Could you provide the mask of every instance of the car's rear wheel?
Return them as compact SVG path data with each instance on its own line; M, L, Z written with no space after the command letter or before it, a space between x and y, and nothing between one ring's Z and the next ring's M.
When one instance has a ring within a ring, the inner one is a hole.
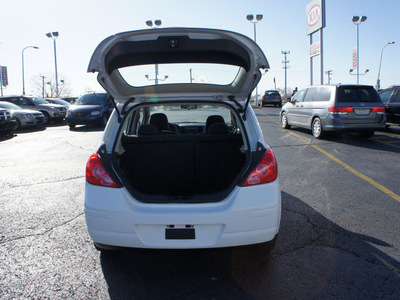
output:
M313 136L318 139L320 139L324 136L324 132L322 127L322 123L320 119L320 118L317 117L313 120L311 128Z
M69 125L68 125L70 130L73 130L74 129L76 125L71 124Z
M369 138L373 136L375 132L373 131L368 131L364 132L361 132L360 135L362 138Z
M282 128L286 129L290 129L291 125L288 124L287 114L284 112L282 112L281 117L281 124Z

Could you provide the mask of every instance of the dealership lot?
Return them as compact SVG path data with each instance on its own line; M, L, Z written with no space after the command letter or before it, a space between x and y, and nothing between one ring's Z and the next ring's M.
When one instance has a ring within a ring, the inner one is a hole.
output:
M277 156L282 193L282 222L276 245L270 256L265 256L262 249L253 246L228 249L177 251L144 251L101 254L95 250L87 233L83 210L85 164L89 156L98 146L102 133L99 128L81 127L69 132L67 124L50 125L46 129L18 132L14 137L0 137L0 299L24 298L123 299L265 299L307 298L334 299L340 298L398 299L400 295L400 221L398 217L400 213L398 167L400 163L400 127L392 126L388 132L377 132L372 138L364 139L350 134L330 136L323 140L315 140L307 130L293 128L289 131L281 129L279 119L280 108L267 107L255 109L267 143Z

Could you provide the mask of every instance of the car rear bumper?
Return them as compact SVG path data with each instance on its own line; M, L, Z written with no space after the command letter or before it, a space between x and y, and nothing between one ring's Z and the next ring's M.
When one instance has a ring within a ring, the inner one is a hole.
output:
M281 211L281 194L278 180L271 183L249 187L236 187L233 191L225 200L218 203L184 204L149 204L135 201L125 188L118 189L99 187L86 183L85 200L85 214L89 234L94 242L100 244L119 247L176 249L228 247L266 242L272 240L279 230Z
M356 120L350 120L342 119L334 115L330 114L327 118L323 118L323 127L324 131L365 131L380 130L384 130L385 128L386 119L384 115L377 118L360 118Z

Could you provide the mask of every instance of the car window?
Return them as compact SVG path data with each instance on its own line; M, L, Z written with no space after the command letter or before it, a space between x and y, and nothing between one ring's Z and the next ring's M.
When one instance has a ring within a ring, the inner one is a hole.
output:
M388 103L393 92L393 90L386 90L388 91L384 91L379 94L383 103Z
M13 103L15 103L15 104L20 106L23 105L29 105L33 106L34 105L30 99L26 98L20 98L16 99L13 99Z
M329 88L320 87L314 98L314 101L329 101L331 96L331 92Z
M303 89L299 91L293 96L293 101L298 102L300 102L302 99L304 95L307 90L308 89Z
M398 90L396 96L397 97L395 97L393 102L398 103L400 103L400 90Z
M22 108L12 103L8 102L0 102L0 108L12 109L17 110L17 109L21 109Z
M43 104L48 104L50 103L45 100L41 98L32 98L32 100L36 105Z
M382 102L377 92L376 91L373 87L353 86L343 86L338 88L337 97L337 102L339 103L343 103L347 102L351 103L364 102Z
M86 94L82 96L75 102L75 105L105 105L107 102L106 98L106 94Z
M306 102L313 101L314 97L316 94L318 89L314 87L310 87L312 88L309 88L304 98L303 102Z

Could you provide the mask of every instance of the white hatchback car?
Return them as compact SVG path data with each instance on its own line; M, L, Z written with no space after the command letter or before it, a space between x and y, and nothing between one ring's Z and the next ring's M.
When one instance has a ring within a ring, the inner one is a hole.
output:
M97 249L107 250L121 247L175 249L227 247L263 243L274 241L279 229L281 214L281 193L276 159L270 148L266 145L256 117L249 103L251 93L261 78L260 70L269 68L267 60L261 49L250 38L234 32L211 29L179 28L164 28L120 33L109 37L99 44L90 61L88 72L98 72L98 81L115 100L115 109L106 126L101 146L90 158L86 168L85 213L88 231ZM151 79L148 73L155 71L155 78ZM159 79L159 71L168 73ZM154 84L148 84L149 80L155 80Z

